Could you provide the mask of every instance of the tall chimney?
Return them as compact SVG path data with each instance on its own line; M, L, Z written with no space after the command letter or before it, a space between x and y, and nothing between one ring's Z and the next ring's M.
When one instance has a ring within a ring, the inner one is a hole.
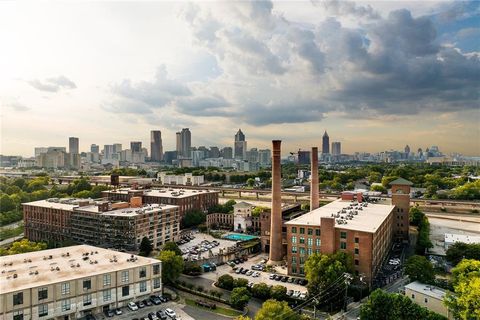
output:
M311 175L310 198L310 211L314 211L313 210L319 207L319 191L318 168L318 148L316 147L312 147L311 156Z
M283 259L282 236L282 220L281 197L281 167L280 163L281 157L281 140L272 140L273 147L272 158L272 201L271 210L270 243L269 258L268 265L280 265Z

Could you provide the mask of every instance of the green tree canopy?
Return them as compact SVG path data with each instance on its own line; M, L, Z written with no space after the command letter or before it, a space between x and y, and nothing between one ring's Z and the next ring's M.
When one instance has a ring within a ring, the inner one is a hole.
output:
M232 290L234 286L234 278L231 276L227 274L224 274L218 278L217 285L219 287L228 290Z
M250 299L250 293L247 288L243 287L238 287L233 289L230 298L230 302L232 306L233 307L237 309L242 310L248 303Z
M140 244L139 249L139 254L142 256L149 256L153 249L152 243L151 242L148 237L143 237Z
M469 259L480 260L480 244L478 243L467 244L462 242L456 242L447 249L446 254L446 259L454 265L456 265L463 259Z
M12 244L9 249L5 249L2 253L1 255L11 255L24 253L38 251L47 249L47 245L46 243L38 242L32 242L26 239L22 239L22 240L14 242Z
M435 278L435 274L433 266L430 261L426 260L428 259L423 256L415 255L409 258L406 262L405 267L405 273L409 276L412 281L419 281L423 283L429 284L433 283Z
M194 226L198 226L206 221L206 214L198 210L192 210L188 212L187 212L183 218L181 222L182 226L182 228L189 228Z
M170 242L167 242L163 245L162 250L168 251L172 251L176 253L174 254L181 256L182 254L181 250L180 249L176 243L172 241L168 241Z
M270 290L270 294L271 298L276 300L278 301L285 300L287 296L286 293L287 291L285 286L281 285L273 285Z
M270 296L270 287L265 283L256 283L258 284L254 284L252 288L252 295L257 298L264 300L269 298Z
M172 284L176 281L183 270L184 262L181 256L176 255L174 251L162 250L158 258L162 263L162 281L168 284Z
M281 320L300 320L302 316L295 312L289 307L287 302L281 300L281 302L271 299L264 302L261 307L257 312L255 316L255 320L272 320L276 319Z
M334 254L318 254L316 253L309 256L305 264L305 269L306 277L309 281L308 288L310 294L315 294L329 286L345 273L352 271L352 256L344 252L339 252Z

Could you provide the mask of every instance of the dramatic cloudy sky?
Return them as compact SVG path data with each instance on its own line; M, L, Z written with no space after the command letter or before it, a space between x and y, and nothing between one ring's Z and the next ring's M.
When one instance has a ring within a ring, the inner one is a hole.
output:
M80 150L87 150L90 144L127 143L135 139L148 143L150 129L161 129L166 150L174 149L175 133L183 127L191 128L193 145L232 146L234 132L241 126L251 147L269 147L271 139L283 139L285 152L321 144L320 140L325 128L333 141L341 141L344 152L402 149L407 143L414 150L436 144L445 152L459 152L469 155L480 155L480 2L433 2L366 1L362 2L314 0L310 2L299 1L259 2L236 1L215 2L0 2L0 64L1 154L32 155L34 146L66 146L70 135L80 137Z

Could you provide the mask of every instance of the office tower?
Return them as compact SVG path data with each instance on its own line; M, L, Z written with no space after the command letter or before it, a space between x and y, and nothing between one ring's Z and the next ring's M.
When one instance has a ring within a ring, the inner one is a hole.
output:
M220 152L219 148L215 146L211 146L210 148L209 155L210 158L219 158L220 156Z
M99 146L95 144L91 144L91 145L90 149L91 153L98 153L96 154L100 153L100 151Z
M309 164L310 162L310 152L308 151L303 151L299 150L298 153L298 164Z
M120 153L122 150L122 144L118 143L114 143L116 144L113 144L113 153Z
M151 145L150 156L150 160L155 162L159 162L163 160L163 147L162 142L161 131L159 130L152 130L151 133Z
M404 151L408 156L410 153L410 149L409 145L406 145L404 149Z
M176 149L177 157L181 156L182 152L182 145L181 132L176 132Z
M340 155L341 153L341 143L339 142L332 142L332 154L335 155Z
M183 128L181 132L177 132L176 135L177 157L181 158L190 158L191 144L191 133L189 129L190 128Z
M239 159L242 160L246 158L246 153L247 143L245 139L245 136L241 130L242 129L239 129L234 138L234 148L235 154L234 152L235 159Z
M269 149L262 149L258 151L258 154L259 162L261 166L267 166L271 164L271 150Z
M75 137L69 137L69 153L72 154L79 154L79 139Z
M132 153L135 152L142 152L142 142L137 141L132 141L130 144L131 146L130 150L131 148Z
M164 154L164 155L163 159L166 164L172 164L173 160L177 159L177 151L166 151Z
M246 157L245 159L250 162L254 163L259 162L259 157L257 148L253 148L246 152Z
M271 221L270 230L270 239L269 258L268 265L280 265L283 259L282 226L281 179L281 140L273 140L272 143L273 147L272 164L272 196L270 220Z
M310 198L310 211L312 211L317 208L319 207L319 189L318 166L318 148L316 147L312 147L311 156L311 175Z
M221 152L221 156L225 159L232 159L233 157L233 149L230 147L224 147Z
M328 135L326 131L325 132L322 138L322 153L325 154L329 154L330 152L329 136Z

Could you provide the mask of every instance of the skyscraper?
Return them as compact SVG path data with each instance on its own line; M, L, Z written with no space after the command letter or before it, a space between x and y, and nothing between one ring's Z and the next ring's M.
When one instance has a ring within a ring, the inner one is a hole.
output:
M114 143L116 144L113 144L113 153L120 153L122 150L122 144L118 143Z
M75 137L69 137L69 153L72 154L79 154L79 138Z
M176 136L177 158L189 158L191 157L190 153L191 145L191 133L189 129L190 128L183 128L181 132L176 132Z
M409 145L406 145L404 149L404 151L407 155L407 157L410 153L410 149Z
M225 159L232 159L233 157L233 151L231 147L224 147L221 151L221 156Z
M239 129L234 138L234 155L235 159L238 159L242 160L246 158L247 141L245 140L245 136L241 130L242 129Z
M309 164L310 162L310 151L305 151L299 150L298 153L298 164Z
M131 148L132 153L135 152L141 152L142 150L142 142L137 141L133 141L130 143L131 147L130 150Z
M330 153L330 149L329 138L328 134L325 130L325 132L322 139L322 154L328 154Z
M90 149L91 153L97 153L97 155L100 151L99 146L95 144L92 144Z
M151 133L151 144L150 157L151 161L158 162L163 160L163 147L162 142L161 131L159 130L152 130Z
M339 142L332 142L332 154L335 155L340 155L341 153L341 143Z

